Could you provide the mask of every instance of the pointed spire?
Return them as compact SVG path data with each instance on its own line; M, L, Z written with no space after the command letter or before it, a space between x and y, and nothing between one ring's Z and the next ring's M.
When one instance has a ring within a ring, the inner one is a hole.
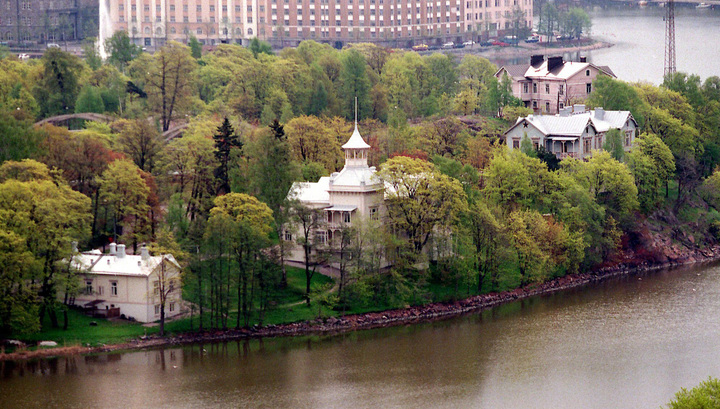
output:
M358 109L358 101L356 96L355 99L355 129L357 129L357 125Z

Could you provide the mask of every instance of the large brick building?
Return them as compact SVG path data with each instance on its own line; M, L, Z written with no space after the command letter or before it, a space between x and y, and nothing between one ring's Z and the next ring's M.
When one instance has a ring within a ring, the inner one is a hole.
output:
M0 41L15 45L35 45L47 42L73 41L87 37L97 35L98 13L98 0L0 0Z
M437 43L477 38L482 32L495 35L511 28L514 22L523 27L532 27L533 0L444 0L440 1L422 0L109 0L109 11L114 30L126 30L136 43L150 47L160 46L169 40L186 41L192 34L205 44L225 42L243 42L255 37L279 45L291 46L308 39L339 45L348 42L372 42L390 45L405 46L422 43Z

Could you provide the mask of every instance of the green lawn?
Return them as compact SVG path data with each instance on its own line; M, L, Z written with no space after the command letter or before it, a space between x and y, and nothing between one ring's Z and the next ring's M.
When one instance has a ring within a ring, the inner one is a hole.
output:
M61 346L87 345L98 346L105 344L119 343L145 335L156 334L159 330L157 326L153 327L143 327L141 323L122 321L111 321L101 318L92 318L72 309L68 311L69 324L67 330L52 328L47 317L43 323L43 330L38 333L20 337L23 341L32 342L47 340L56 341ZM265 317L264 324L277 324L315 319L318 315L318 306L312 303L310 307L303 303L305 291L305 274L303 269L287 266L288 286L279 293L275 302L277 307L270 310ZM166 331L171 334L198 329L198 316L172 321L166 323ZM312 278L311 289L316 290L333 285L334 280L318 273ZM229 327L234 327L236 322L236 314L231 312L228 322ZM321 316L337 315L337 313L323 308ZM98 326L91 326L90 322L95 322ZM58 318L62 327L62 316Z

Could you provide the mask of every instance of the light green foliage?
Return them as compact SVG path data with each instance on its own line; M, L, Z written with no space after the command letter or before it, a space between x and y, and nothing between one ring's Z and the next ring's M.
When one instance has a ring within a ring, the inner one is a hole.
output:
M0 248L0 279L3 283L0 297L0 323L3 332L18 331L30 332L37 330L44 314L49 314L54 327L58 325L56 313L57 305L57 291L73 276L61 274L60 260L69 258L71 251L71 242L88 238L90 215L90 199L72 189L66 184L58 180L53 180L45 165L29 160L19 163L6 161L0 168L2 179L0 186L0 234L3 238Z
M653 134L642 134L636 141L636 146L628 155L628 165L633 173L638 191L638 198L642 209L646 211L653 211L662 201L662 188L666 187L675 170L675 162L672 153L659 137Z
M148 238L148 213L150 209L148 202L150 191L140 174L140 169L134 164L127 160L114 160L97 180L100 187L100 199L112 212L117 223L121 225L125 240L136 244Z
M340 141L334 134L330 126L329 120L321 120L320 118L312 116L302 116L293 119L288 122L285 127L285 131L287 134L287 139L293 158L300 163L313 162L320 163L326 169L333 171L339 170L342 165L342 153L340 147ZM340 135L345 139L349 135Z
M623 133L618 129L613 128L608 131L605 136L605 141L603 145L603 149L611 154L614 159L622 162L625 154L624 149Z
M668 409L714 409L720 407L720 381L716 378L710 377L690 390L683 388L676 393L674 398L667 406Z
M154 124L146 120L140 119L125 122L116 126L122 128L117 138L117 149L127 155L135 164L139 168L144 171L151 172L155 165L156 158L162 148L162 141L161 136Z
M459 181L439 172L433 164L422 160L405 157L395 157L384 163L378 176L393 188L387 193L386 202L390 221L394 226L405 234L412 249L416 255L420 253L435 229L449 228L456 221L459 214L467 209L466 196Z
M44 68L40 65L32 66L16 60L10 59L2 59L0 62L0 112L14 112L13 115L18 119L34 119L39 111L39 107L32 90L35 85L35 81L40 72Z
M702 186L702 193L704 198L708 203L710 205L716 209L720 209L720 171L716 170L711 176L705 179Z
M589 107L602 107L607 110L629 110L641 128L644 126L645 120L644 112L647 111L647 103L641 99L636 89L631 85L620 80L617 80L605 75L600 75L593 81L592 88L592 92L586 101Z
M630 213L638 207L637 194L637 188L634 183L633 177L626 165L621 163L614 159L606 152L596 152L588 161L584 162L573 159L562 161L562 171L567 173L580 183L583 187L587 188L598 204L605 206L609 214L618 220L630 215Z
M157 113L161 122L163 131L167 131L174 118L179 114L189 109L195 89L195 82L197 63L190 53L189 47L176 42L170 42L148 59L141 59L134 61L132 69L136 72L135 77L141 79L144 84L144 90L148 95L148 106Z

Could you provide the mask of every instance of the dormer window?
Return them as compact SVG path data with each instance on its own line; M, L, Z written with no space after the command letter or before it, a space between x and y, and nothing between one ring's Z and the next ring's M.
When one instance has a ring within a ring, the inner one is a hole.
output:
M588 76L590 76L590 71L588 68L586 71L586 76L590 77Z

